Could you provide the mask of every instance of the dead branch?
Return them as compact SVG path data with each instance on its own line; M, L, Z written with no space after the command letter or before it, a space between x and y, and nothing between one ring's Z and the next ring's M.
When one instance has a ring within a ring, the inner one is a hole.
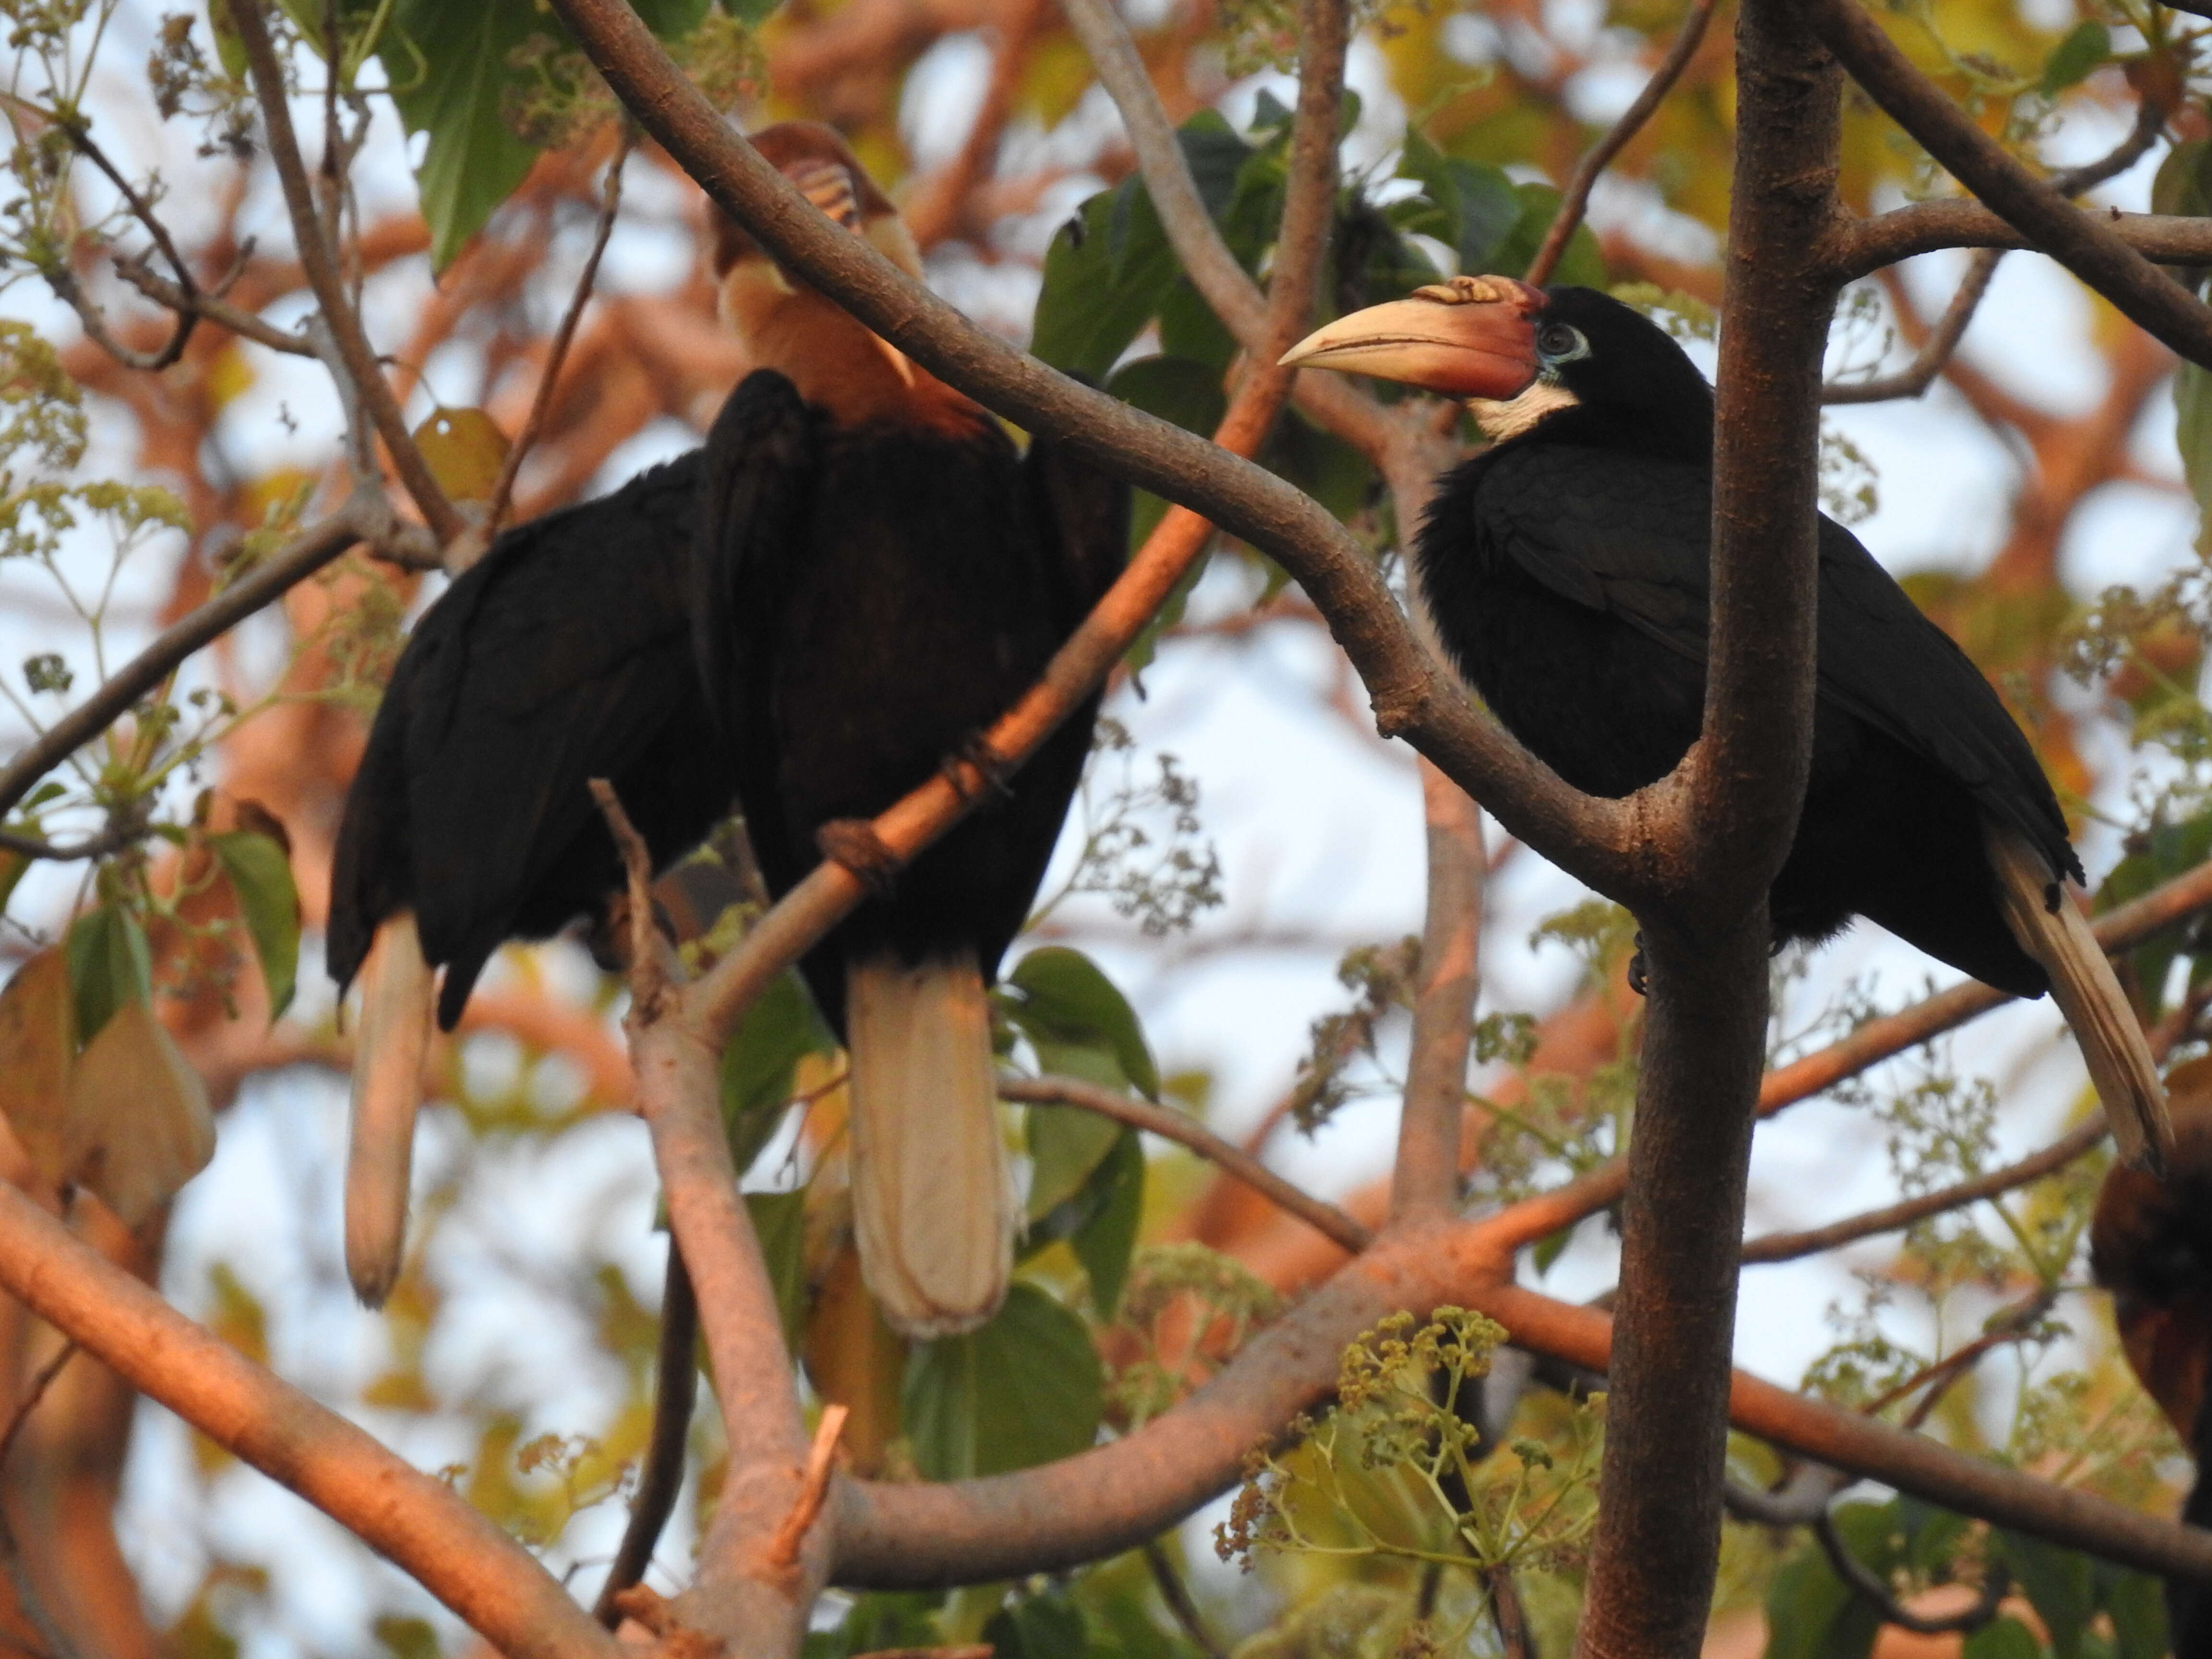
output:
M824 1407L811 1445L799 1495L769 1545L768 1556L770 1565L787 1571L796 1567L805 1539L819 1517L826 1496L838 1442L850 1410L847 1406L834 1403Z

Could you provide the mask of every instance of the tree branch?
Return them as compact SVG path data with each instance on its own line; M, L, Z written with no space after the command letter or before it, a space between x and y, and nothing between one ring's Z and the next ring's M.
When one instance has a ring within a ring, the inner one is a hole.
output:
M494 1646L514 1659L616 1659L616 1645L534 1559L444 1483L407 1465L361 1430L301 1394L179 1313L139 1280L91 1250L15 1188L0 1182L0 1285L134 1387L179 1414L218 1443L337 1520L410 1576Z
M1983 248L1972 255L1966 273L1942 318L1905 370L1861 381L1826 382L1821 388L1821 401L1827 405L1868 404L1921 396L1936 379L1956 350L1990 285L2004 250Z
M1582 223L1594 185L1599 177L1646 123L1686 70L1702 41L1712 12L1714 0L1694 0L1671 46L1639 94L1607 132L1582 157L1569 181L1560 205L1523 277L1528 282L1540 286L1548 282L1576 229Z
M1413 1024L1391 1192L1392 1222L1435 1219L1457 1208L1461 1141L1474 1010L1480 981L1480 950L1486 868L1480 807L1431 764L1419 763L1427 846L1427 896L1413 1009Z
M392 460L393 468L442 548L465 530L465 525L438 485L405 425L404 416L368 342L325 235L314 197L290 119L284 76L258 0L227 0L262 110L271 158L281 182L303 270L349 377Z
M1872 1606L1881 1621L1921 1635L1970 1633L1993 1621L2011 1584L2002 1565L1990 1563L1972 1606L1957 1613L1941 1615L1918 1614L1897 1601L1888 1587L1856 1557L1837 1530L1825 1507L1809 1523L1835 1571L1854 1594Z
M1008 1101L1072 1106L1089 1110L1184 1146L1355 1255L1372 1243L1374 1232L1340 1209L1307 1193L1270 1170L1256 1158L1180 1112L1074 1079L1052 1076L1033 1079L1003 1076L998 1080L999 1097Z
M1905 1229L1921 1220L2006 1193L2058 1171L2101 1143L2108 1132L2102 1115L2098 1113L2039 1153L1978 1177L1808 1231L1769 1233L1745 1243L1741 1257L1745 1264L1782 1262L1820 1253L1864 1238Z
M1840 283L1855 281L1887 265L1928 252L1959 246L2043 251L2039 243L1978 201L1954 198L1911 204L1853 223L1832 250L1834 273ZM2119 243L2154 263L2185 266L2212 264L2212 218L2123 213L2117 209L2093 208L2083 212Z
M13 809L43 776L127 712L183 660L244 618L272 602L361 540L374 540L393 530L389 508L372 497L359 493L347 504L164 631L102 686L19 753L0 773L0 816Z
M2075 209L2051 183L2039 179L1988 135L1943 92L1918 73L1871 15L1851 0L1802 0L1801 15L1874 100L1974 195L2160 341L2191 361L2212 364L2212 311L2091 215ZM1838 273L1857 262L1863 227L1837 227L1832 264Z

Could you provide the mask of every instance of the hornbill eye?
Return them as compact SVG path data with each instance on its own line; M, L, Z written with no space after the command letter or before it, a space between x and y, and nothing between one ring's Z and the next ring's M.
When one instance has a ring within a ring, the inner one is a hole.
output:
M1553 323L1544 325L1537 334L1537 345L1541 356L1548 362L1563 362L1575 360L1589 355L1588 341L1579 330L1565 324Z

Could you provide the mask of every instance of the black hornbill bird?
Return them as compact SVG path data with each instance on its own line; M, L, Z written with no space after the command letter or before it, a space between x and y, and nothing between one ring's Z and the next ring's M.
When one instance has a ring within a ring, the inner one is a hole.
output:
M509 939L548 937L623 888L623 866L586 783L608 777L661 866L687 852L730 811L735 781L690 658L691 535L702 456L696 451L645 473L605 497L526 523L503 535L424 612L397 662L348 797L335 850L326 951L340 993L362 974L346 1200L346 1250L349 1275L362 1301L380 1305L402 1266L412 1136L431 1022L452 1029L489 957Z
M706 446L599 499L511 531L426 611L397 665L344 810L333 873L327 960L340 988L363 976L346 1202L348 1269L364 1301L380 1303L402 1264L412 1131L431 1020L453 1026L488 957L508 939L544 937L621 891L623 875L586 781L609 777L660 867L696 845L736 803L775 896L807 873L821 844L866 872L876 860L864 821L927 778L1015 701L1117 574L1127 555L1127 492L1041 441L1022 455L990 417L781 270L732 222L714 216L722 310L757 368L728 399ZM855 1223L867 1281L895 1324L918 1335L968 1328L1003 1297L1017 1212L997 1122L985 986L1032 902L1088 751L1095 699L975 814L808 956L805 977L853 1054ZM892 207L832 129L788 122L752 140L821 210L917 276L920 257Z
M940 1336L981 1324L1003 1300L1018 1219L999 1122L987 989L1040 884L1091 742L1094 696L973 815L893 877L866 823L963 750L1032 684L1126 562L1128 492L1040 437L1023 454L992 417L781 268L733 221L719 220L716 261L722 311L759 366L732 393L708 436L699 515L696 639L711 705L724 724L748 832L771 892L781 896L826 854L871 880L878 891L802 963L812 994L849 1049L854 1226L864 1279L892 1325L912 1336ZM752 142L839 222L918 277L921 260L904 224L832 129L792 122Z
M2212 1064L2199 1060L2176 1072L2174 1146L2165 1182L2118 1166L2106 1176L2091 1228L2092 1273L2113 1296L2115 1317L2129 1364L2192 1451L2199 1471L2180 1519L2197 1527L2212 1526L2212 1416L2207 1413L2212 1376ZM2175 1659L2212 1659L2212 1596L2195 1580L2166 1580L2169 1634ZM2184 1081L2195 1073L2196 1089Z
M1300 343L1284 362L1389 378L1465 399L1492 447L1446 475L1415 546L1414 568L1443 642L1464 676L1518 739L1572 786L1594 795L1622 798L1672 772L1699 733L1705 692L1714 410L1712 391L1680 346L1647 317L1596 291L1465 276L1338 319ZM2062 883L2082 878L2061 810L2027 741L1982 675L1844 527L1823 515L1819 523L1818 673L1810 777L1796 836L1769 896L1775 942L1826 940L1860 915L1992 987L2027 998L2054 990L2130 1159L2158 1160L2170 1138L2157 1071L2131 1008Z

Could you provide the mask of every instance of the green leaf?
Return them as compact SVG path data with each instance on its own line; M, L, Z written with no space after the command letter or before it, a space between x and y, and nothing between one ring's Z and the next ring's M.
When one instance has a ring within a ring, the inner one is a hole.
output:
M2104 22L2092 19L2078 23L2053 50L2044 68L2039 90L2048 98L2078 83L2112 56L2110 33Z
M2212 856L2212 811L2172 823L2160 816L2130 841L2136 848L2117 864L2097 890L2094 907L2100 915L2136 898ZM2129 954L2129 959L2146 1001L2148 1016L2154 1019L2162 1012L2172 963L2193 937L2187 929L2163 929ZM2185 364L2177 372L2177 381L2191 368Z
M2171 1651L2163 1582L2152 1574L2126 1570L2100 1560L2095 1565L2098 1601L2112 1620L2117 1659L2161 1659Z
M1063 1589L1055 1585L1006 1603L984 1626L980 1640L992 1648L995 1659L1081 1659L1092 1650L1085 1615Z
M1031 352L1053 367L1100 381L1155 314L1177 271L1176 262L1148 197L1133 179L1111 191L1091 197L1055 235L1047 252L1032 330Z
M539 0L397 0L377 52L406 131L429 135L416 177L422 211L431 229L433 270L441 271L521 182L538 152L507 125L504 107L510 91L526 91L529 76L512 61L518 48L538 37L570 47L573 41ZM635 9L653 33L667 39L695 28L706 14L708 0L641 0Z
M150 951L142 927L130 912L112 903L101 906L75 921L67 936L66 953L76 1009L77 1040L88 1046L119 1006L150 997Z
M1030 951L1005 981L1009 1013L1037 1049L1041 1061L1049 1071L1063 1061L1091 1066L1076 1074L1114 1086L1130 1086L1155 1102L1159 1097L1158 1074L1133 1008L1100 969L1084 953L1064 946L1046 946ZM1105 1056L1119 1073L1110 1080L1101 1077L1089 1056Z
M1074 1106L1032 1104L1027 1112L1027 1141L1032 1165L1028 1213L1033 1221L1075 1198L1109 1153L1124 1128L1113 1119Z
M796 971L787 969L769 985L748 1012L723 1053L720 1072L721 1110L733 1162L740 1172L750 1167L781 1121L782 1107L790 1097L795 1067L803 1055L830 1054L837 1047Z
M209 836L209 842L228 878L255 950L267 992L272 1024L289 1006L295 991L301 927L300 904L287 852L274 838L259 831L239 830Z
M965 1335L916 1345L910 1355L902 1394L902 1419L920 1472L929 1480L951 1480L1012 1471L1068 1456L1093 1444L1103 1406L1103 1376L1099 1361L1083 1322L1039 1287L1017 1280L998 1315L981 1329Z
M1517 277L1527 271L1564 199L1560 191L1547 185L1529 183L1516 186L1520 204L1519 218L1492 254L1492 272ZM1604 261L1595 235L1585 222L1577 228L1549 281L1554 283L1604 289L1607 278Z
M1402 228L1430 236L1455 249L1460 271L1472 276L1493 270L1500 249L1522 217L1523 202L1510 178L1496 167L1443 155L1416 127L1409 126L1398 173L1419 183L1425 208L1393 216Z
M2015 1618L2002 1616L1967 1638L1962 1647L1961 1659L2043 1659L2046 1651L2033 1633Z
M806 1290L804 1255L806 1192L802 1189L790 1192L745 1194L744 1198L775 1291L786 1344L796 1348L806 1314Z
M1226 410L1221 368L1189 357L1165 353L1127 362L1112 374L1104 388L1110 395L1199 435L1211 437ZM1131 548L1140 547L1167 511L1168 502L1151 492L1139 490L1133 495L1131 521ZM1133 658L1142 648L1145 661L1133 665L1133 672L1149 663L1154 629L1172 625L1157 615L1131 651ZM1198 302L1206 319L1212 322L1212 313ZM1188 292L1188 284L1177 283L1177 292Z
M2199 518L2198 550L2201 555L2212 549L2212 371L2185 361L2178 366L2172 384L2176 414L2176 437L2188 486L2197 505Z
M945 1637L933 1614L944 1600L942 1592L872 1592L860 1595L834 1630L809 1632L801 1650L802 1659L853 1659L853 1656L890 1650L938 1647Z
M2093 1564L2089 1557L2025 1534L2002 1530L1993 1534L1994 1552L2009 1570L2044 1624L2055 1659L2076 1659L2084 1631L2096 1607L2093 1593Z
M1142 1220L1146 1167L1139 1136L1132 1129L1120 1136L1086 1186L1085 1196L1097 1195L1093 1213L1079 1225L1068 1242L1090 1279L1095 1312L1102 1322L1114 1319L1132 1261Z
M1809 1541L1779 1571L1770 1589L1767 1605L1770 1635L1765 1659L1866 1659L1879 1632L1879 1619L1871 1607L1841 1581L1817 1542ZM1899 1518L1895 1505L1860 1503L1841 1505L1834 1512L1835 1527L1847 1547L1877 1577L1885 1576L1896 1564Z

